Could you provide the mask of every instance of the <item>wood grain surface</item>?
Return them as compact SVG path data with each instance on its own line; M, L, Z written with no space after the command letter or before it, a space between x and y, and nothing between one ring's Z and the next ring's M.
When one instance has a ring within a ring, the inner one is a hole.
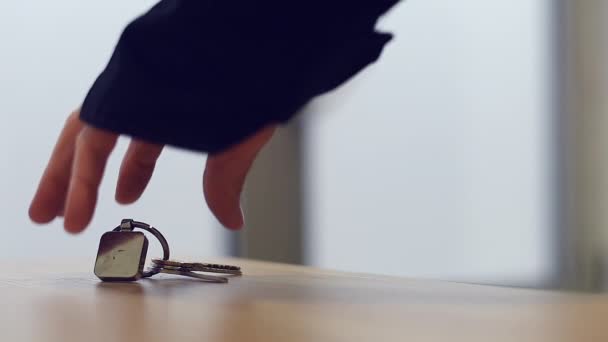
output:
M132 283L103 283L92 274L93 261L9 263L2 263L0 320L2 325L0 341L336 341L521 341L608 341L608 296L541 291L341 273L288 265L234 259L221 261L243 266L244 276L230 279L229 284L212 284L176 276L162 275Z

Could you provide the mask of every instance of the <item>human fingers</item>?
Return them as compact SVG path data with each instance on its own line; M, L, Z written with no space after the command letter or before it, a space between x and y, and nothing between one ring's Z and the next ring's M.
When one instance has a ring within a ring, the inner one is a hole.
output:
M209 207L221 224L230 229L240 229L244 224L243 214L240 205L240 196L248 173L255 159L260 151L271 138L276 128L275 126L269 126L262 129L252 136L241 143L223 152L216 155L212 155L208 157L203 177L204 196Z
M128 149L124 157L120 170L115 196L116 201L122 204L127 204L135 202L143 193L153 174L156 162L162 151L164 145L159 145L137 140L133 140L130 144Z
M70 178L76 142L78 136L84 126L83 122L78 118L79 112L75 111L67 119L39 183L37 190L31 202L29 209L29 216L31 220L39 224L48 223L58 216L62 214Z
M81 232L89 223L93 216L97 200L98 188L101 182L107 161L118 139L118 135L89 126L85 126L82 130L77 139L71 178L66 200L64 216L64 227L68 232L75 233Z

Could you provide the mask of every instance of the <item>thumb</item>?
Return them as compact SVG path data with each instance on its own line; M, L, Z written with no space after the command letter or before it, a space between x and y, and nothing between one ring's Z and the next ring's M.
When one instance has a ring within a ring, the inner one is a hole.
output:
M230 229L241 229L244 223L243 214L240 205L240 196L248 173L257 155L274 133L276 125L264 127L244 141L220 153L208 157L203 177L203 190L206 202L212 212L222 225Z

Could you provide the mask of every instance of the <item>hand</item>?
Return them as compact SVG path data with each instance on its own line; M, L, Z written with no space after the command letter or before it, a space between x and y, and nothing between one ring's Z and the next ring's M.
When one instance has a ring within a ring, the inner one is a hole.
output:
M107 160L113 149L118 138L117 134L95 128L86 124L79 119L79 110L69 116L58 140L29 209L29 216L34 222L42 224L63 216L65 230L71 233L79 233L87 227L93 216L97 200L98 188L101 182ZM248 172L259 151L271 138L276 127L269 125L244 141L221 153L208 157L203 177L204 196L209 207L220 223L231 229L239 229L245 224L240 206L240 195ZM156 162L164 146L133 139L130 144L121 165L115 196L117 203L126 204L135 202L143 193L153 173Z

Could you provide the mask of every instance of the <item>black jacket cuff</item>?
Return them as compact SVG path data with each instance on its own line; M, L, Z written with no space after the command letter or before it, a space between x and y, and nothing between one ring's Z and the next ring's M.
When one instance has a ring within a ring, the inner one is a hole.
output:
M377 59L392 35L375 31L376 20L399 1L374 0L246 1L162 0L149 11L130 23L123 32L108 64L89 90L81 109L81 119L93 126L149 141L203 152L216 153L240 141L268 124L286 122L314 97L335 89Z

